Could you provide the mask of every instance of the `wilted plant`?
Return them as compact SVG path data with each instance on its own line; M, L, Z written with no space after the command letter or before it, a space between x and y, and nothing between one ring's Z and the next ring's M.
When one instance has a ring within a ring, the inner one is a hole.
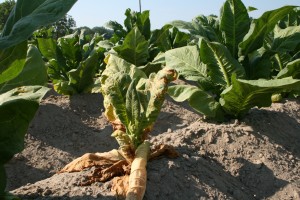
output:
M100 168L93 174L90 181L104 181L120 175L130 174L129 181L129 187L126 195L128 199L142 199L146 188L146 166L150 153L150 144L147 140L147 136L152 130L164 100L168 85L172 81L177 77L175 70L165 68L156 73L151 73L148 79L146 74L135 66L116 56L110 54L106 68L101 76L101 90L104 97L105 116L112 125L114 131L112 135L118 142L120 146L119 150L115 150L102 154L87 154L75 160L66 166L61 172L78 171L97 164ZM163 152L165 149L159 149L158 152Z

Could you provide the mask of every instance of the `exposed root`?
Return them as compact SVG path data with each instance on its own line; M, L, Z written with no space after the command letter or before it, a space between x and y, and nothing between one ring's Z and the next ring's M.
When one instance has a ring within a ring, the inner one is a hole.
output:
M96 167L94 171L89 175L87 177L87 181L81 183L79 184L83 186L90 185L95 182L104 182L112 179L113 183L112 190L116 192L116 195L120 197L125 197L127 194L127 199L142 199L145 191L147 174L146 170L147 156L147 151L142 151L137 154L137 151L136 154L135 161L131 164L122 156L118 150L113 150L108 152L102 153L88 153L76 159L67 165L61 170L57 173L70 172L76 172L81 171L86 168L92 167ZM172 146L168 145L157 145L152 151L149 157L149 160L158 159L164 156L171 158L175 158L179 156L179 155ZM130 179L129 175L130 173L132 177Z
M121 160L114 163L114 164L106 168L98 167L93 171L91 175L88 176L88 181L81 183L81 185L90 185L95 182L105 182L117 176L122 176L130 173L130 167L127 162L126 160Z
M99 166L100 168L104 169L114 164L119 161L124 159L117 150L113 150L108 152L102 153L97 153L93 154L91 153L87 153L80 157L74 160L63 168L63 169L58 172L58 173L69 172L75 172L82 171L83 169L95 166Z

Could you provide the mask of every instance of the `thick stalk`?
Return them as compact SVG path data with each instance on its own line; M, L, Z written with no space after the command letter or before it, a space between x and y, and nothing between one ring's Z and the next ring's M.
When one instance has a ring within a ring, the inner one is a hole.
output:
M129 187L126 196L126 200L142 200L144 196L146 188L147 174L146 167L150 150L150 142L146 141L140 145L136 150L134 159L131 166L131 170L129 180Z

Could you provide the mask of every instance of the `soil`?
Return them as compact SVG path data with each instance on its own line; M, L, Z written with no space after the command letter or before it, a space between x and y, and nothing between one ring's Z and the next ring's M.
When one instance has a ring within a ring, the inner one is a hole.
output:
M153 145L166 144L172 145L181 154L177 159L163 158L149 162L147 166L148 178L144 200L176 200L233 199L242 200L260 199L285 200L300 199L300 99L286 99L281 103L275 103L269 108L258 109L254 108L241 120L233 120L223 123L218 123L208 120L195 112L185 104L179 104L167 98L151 135L149 139ZM92 169L87 169L82 172L55 174L72 160L86 153L105 152L118 148L117 142L111 136L112 128L103 115L102 96L98 94L77 95L70 97L59 95L51 91L42 101L39 109L26 134L24 151L16 155L6 166L8 179L7 190L22 199L57 200L67 199L76 200L103 199L116 199L115 194L111 191L112 181L95 183L90 186L79 186L80 183Z

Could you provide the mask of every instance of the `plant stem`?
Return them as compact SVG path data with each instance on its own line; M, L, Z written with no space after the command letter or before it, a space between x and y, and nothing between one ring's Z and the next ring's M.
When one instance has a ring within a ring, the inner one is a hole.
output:
M129 180L129 187L126 196L126 200L141 200L143 199L146 188L147 174L146 167L150 150L150 142L146 141L140 145L137 149L135 153L136 153L134 161L132 162L130 175Z
M276 56L275 57L278 63L280 69L281 71L283 69L283 65L280 57L278 53L274 55Z
M142 12L141 9L141 0L139 0L139 6L140 14Z

